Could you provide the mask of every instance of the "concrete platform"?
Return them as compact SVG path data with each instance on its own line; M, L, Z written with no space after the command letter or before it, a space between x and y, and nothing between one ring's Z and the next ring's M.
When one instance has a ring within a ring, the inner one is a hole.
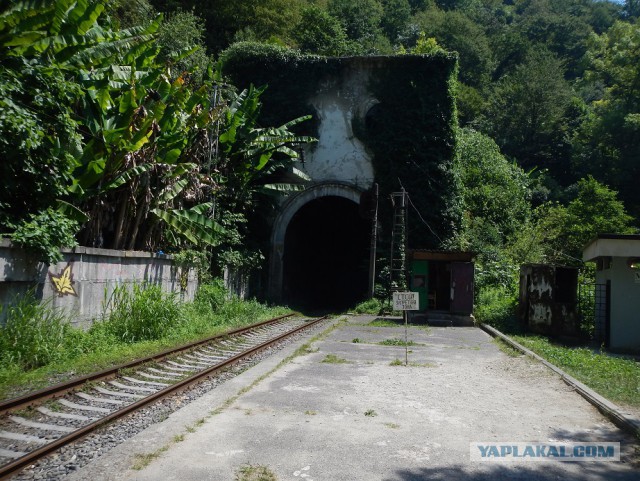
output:
M234 480L237 470L246 464L266 466L279 480L334 481L382 480L386 481L433 480L638 480L638 441L619 430L545 367L525 357L510 357L499 350L488 334L474 327L410 327L409 366L395 365L405 357L405 347L378 344L404 338L404 328L369 326L372 317L359 316L342 323L323 340L313 343L318 351L296 357L261 379L296 348L290 347L230 381L77 472L70 480ZM562 462L558 461L470 462L470 442L551 442L596 442L617 441L622 443L622 462ZM151 454L163 446L168 447L143 470L131 470L136 454ZM203 416L208 419L191 433L185 429ZM231 397L256 380L260 381L236 398ZM219 414L209 415L211 411L222 406ZM177 442L176 438L184 433L184 440Z

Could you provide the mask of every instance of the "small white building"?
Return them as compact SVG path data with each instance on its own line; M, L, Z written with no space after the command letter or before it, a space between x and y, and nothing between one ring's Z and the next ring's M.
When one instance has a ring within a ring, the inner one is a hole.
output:
M596 318L595 335L597 340L604 342L607 347L614 351L633 352L640 352L640 235L628 235L600 234L583 249L583 261L596 263L596 303L603 307L596 310Z

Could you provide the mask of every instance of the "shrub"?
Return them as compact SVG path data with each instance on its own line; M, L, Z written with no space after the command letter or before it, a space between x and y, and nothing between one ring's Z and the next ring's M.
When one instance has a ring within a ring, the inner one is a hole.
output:
M518 327L516 312L517 300L513 289L502 287L485 287L479 291L475 312L476 317L478 321L492 326L499 330L511 332Z
M3 363L16 364L25 369L33 369L64 358L65 353L64 348L66 336L71 329L67 316L63 311L54 308L49 301L41 303L35 297L32 291L25 295L17 298L7 310L6 324L0 328L0 359Z
M356 305L353 311L358 314L368 314L377 315L381 312L382 304L380 300L376 298L372 298L367 300Z
M182 321L182 315L179 302L175 294L163 292L160 286L148 284L134 284L131 289L127 285L117 286L104 308L111 311L103 313L103 325L98 329L104 329L109 334L126 343L132 343L145 340L156 340L161 338L176 324Z
M11 240L20 246L28 249L35 253L40 261L44 261L51 265L61 261L63 258L60 247L73 247L77 245L74 236L78 229L78 223L56 210L49 208L37 214L31 214L29 220L21 223L11 235Z
M221 308L229 296L228 292L225 287L222 279L215 279L209 283L200 285L196 293L194 301L200 307L214 311L214 312Z

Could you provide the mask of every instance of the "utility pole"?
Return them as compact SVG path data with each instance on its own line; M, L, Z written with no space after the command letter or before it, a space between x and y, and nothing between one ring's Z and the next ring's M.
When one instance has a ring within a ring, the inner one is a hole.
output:
M369 298L373 298L375 288L376 266L377 244L378 203L379 191L379 187L376 182L373 187L373 215L372 217L370 255L369 266L369 287L368 292Z

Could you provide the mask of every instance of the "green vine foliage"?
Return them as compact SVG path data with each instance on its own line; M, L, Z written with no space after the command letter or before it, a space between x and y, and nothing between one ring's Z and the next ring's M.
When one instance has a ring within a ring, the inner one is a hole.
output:
M343 71L359 64L373 72L368 89L379 102L364 118L353 121L354 132L372 153L376 180L380 185L381 206L380 219L391 221L391 205L383 200L404 185L421 217L410 211L409 246L439 248L452 239L461 223L462 211L461 189L456 163L456 131L457 127L455 95L457 70L457 56L439 50L429 55L406 55L394 57L329 58L304 54L287 48L245 42L233 45L221 55L223 72L241 87L249 83L269 86L263 95L263 109L261 118L264 123L277 123L283 121L283 116L313 115L313 121L302 125L305 135L317 135L318 120L308 100L318 91L321 80L334 77L338 79Z
M200 285L205 284L211 281L212 277L210 273L211 258L210 253L204 250L188 249L184 249L172 255L174 263L180 271L180 277L181 287L184 282L184 288L186 288L186 280L189 270L193 268L196 270L198 277L198 281Z
M457 72L457 57L453 54L438 52L431 55L408 55L385 58L371 82L370 89L379 102L355 132L373 153L374 167L382 198L403 188L409 193L408 219L408 245L417 248L443 248L456 234L460 227L463 203L458 169L456 163L456 141L457 119L455 96ZM390 204L382 202L381 219L391 219Z
M48 208L38 214L31 214L29 220L21 223L11 235L11 240L16 244L29 250L35 254L39 260L46 262L51 266L64 259L59 247L69 248L78 245L74 236L78 229L78 224L59 211L52 208Z

